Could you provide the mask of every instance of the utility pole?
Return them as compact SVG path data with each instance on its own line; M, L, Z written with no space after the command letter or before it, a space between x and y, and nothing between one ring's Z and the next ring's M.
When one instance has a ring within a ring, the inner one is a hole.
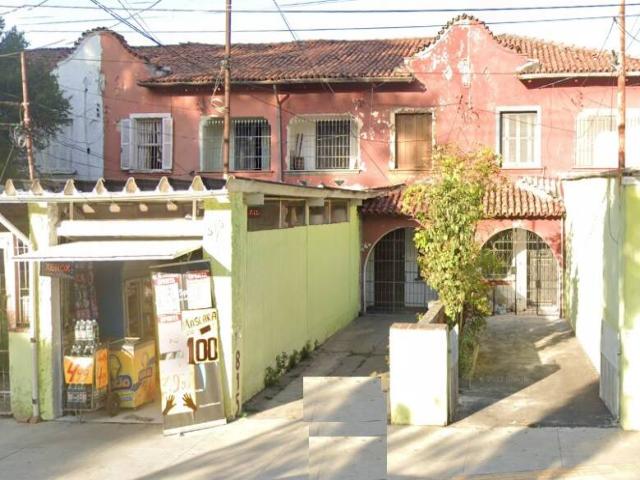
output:
M34 179L34 167L33 148L33 144L30 113L28 92L27 79L27 70L24 50L20 55L21 63L22 90L23 100L22 107L23 105L23 120L26 136L27 158L28 162L29 178L32 182Z
M230 100L231 78L230 64L231 50L231 12L232 0L226 0L225 9L225 46L223 63L224 73L224 113L223 136L223 174L225 177L229 175L230 155L230 125L231 121L230 110Z
M625 0L621 0L620 5L618 25L620 30L619 43L620 41L619 50L618 72L617 83L617 106L618 110L617 114L618 132L618 170L621 177L625 168L625 154L626 108L626 38L625 15Z

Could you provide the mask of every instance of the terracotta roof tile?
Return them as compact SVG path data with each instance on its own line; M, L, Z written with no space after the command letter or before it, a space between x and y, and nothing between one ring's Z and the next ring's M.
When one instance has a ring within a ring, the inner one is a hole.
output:
M412 78L404 63L404 59L413 55L422 49L430 42L430 38L401 39L344 41L340 40L314 40L284 43L246 44L234 44L231 50L231 71L233 81L289 81L319 79L360 79L368 77L383 78ZM155 64L167 66L171 72L167 75L152 79L144 83L164 84L185 82L206 84L214 82L219 75L224 49L222 45L190 43L161 47L134 47L135 51Z
M609 50L603 51L558 43L539 39L506 34L495 36L499 44L524 55L535 61L531 65L522 70L522 74L600 73L615 73L617 68L617 60L615 54ZM627 56L627 71L636 72L640 71L640 59Z
M320 79L361 80L365 78L408 79L413 77L406 60L438 41L452 26L462 22L480 25L501 45L523 56L523 63L529 60L530 64L514 74L577 74L592 73L609 74L616 71L616 58L612 52L566 45L545 40L508 34L494 35L484 23L474 17L464 14L450 20L435 37L358 40L307 40L298 42L234 44L231 52L232 80L239 82L285 82L312 81ZM166 72L140 82L144 85L213 84L219 76L224 52L223 45L196 43L187 43L174 45L133 47L120 35L104 28L98 28L84 33L77 42L76 46L87 36L97 32L113 35L134 56L157 67L158 72ZM73 49L37 49L38 54L57 62L70 53ZM628 57L627 72L640 73L640 59Z
M484 209L487 218L506 219L531 218L562 218L565 212L560 182L554 179L534 177L523 177L514 182L509 182L494 186L486 195L484 199ZM365 201L361 209L362 215L378 215L405 216L402 212L402 198L404 187L394 187L385 194Z

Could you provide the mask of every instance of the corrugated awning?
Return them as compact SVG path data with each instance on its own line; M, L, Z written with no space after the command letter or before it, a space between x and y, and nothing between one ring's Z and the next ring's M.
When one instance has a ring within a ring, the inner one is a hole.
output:
M30 260L58 262L107 261L142 260L172 260L198 249L202 246L202 242L198 240L148 240L114 241L103 240L105 241L82 241L66 243L43 248L36 251L16 256L14 260Z

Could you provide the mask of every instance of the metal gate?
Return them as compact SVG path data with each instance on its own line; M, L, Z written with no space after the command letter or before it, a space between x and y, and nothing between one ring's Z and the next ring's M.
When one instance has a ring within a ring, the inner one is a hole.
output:
M490 272L484 273L492 285L493 314L497 314L509 312L520 313L532 311L538 314L557 312L559 297L559 287L558 266L555 256L546 242L535 233L521 229L514 228L502 231L493 236L488 240L483 248L492 251L497 261ZM522 261L518 261L518 255L526 255L526 274L518 270L525 267ZM518 300L518 291L521 298L527 295L523 302Z
M8 322L6 306L7 304L5 276L5 260L4 250L0 248L0 415L6 415L11 414L10 379L9 360L8 329Z
M527 231L527 304L529 308L534 308L537 314L544 313L546 309L556 309L558 300L558 268L556 260L549 246L537 235L531 232Z
M429 301L437 298L437 293L427 285L420 275L417 260L417 252L413 241L412 228L394 230L383 237L375 246L365 270L367 307L371 310L383 312L415 311L425 311Z

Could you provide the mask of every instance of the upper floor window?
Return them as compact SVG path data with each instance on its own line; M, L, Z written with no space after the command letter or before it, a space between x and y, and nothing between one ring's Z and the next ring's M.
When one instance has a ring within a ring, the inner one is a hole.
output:
M354 119L349 116L323 116L319 117L297 117L290 122L288 142L289 148L289 170L342 170L355 169L357 162L358 140L358 127Z
M577 117L576 134L576 146L575 167L617 168L618 163L618 142L617 119L615 112L609 109L588 109L581 112ZM640 166L640 110L628 109L627 112L625 137L626 141L626 166Z
M121 145L121 169L126 170L159 171L171 170L172 166L173 135L172 131L173 121L170 114L134 114L120 122Z
M432 142L432 113L397 113L395 116L395 154L396 168L403 170L413 170L426 169L431 167Z
M230 142L230 148L231 170L269 170L270 162L271 132L267 119L257 118L232 118ZM217 118L205 118L201 123L201 171L221 171L223 166L222 152L223 146L223 119Z
M539 153L540 126L539 119L539 112L536 110L510 110L499 110L499 122L498 127L499 143L498 148L503 160L503 167L510 168L528 168L540 166Z

